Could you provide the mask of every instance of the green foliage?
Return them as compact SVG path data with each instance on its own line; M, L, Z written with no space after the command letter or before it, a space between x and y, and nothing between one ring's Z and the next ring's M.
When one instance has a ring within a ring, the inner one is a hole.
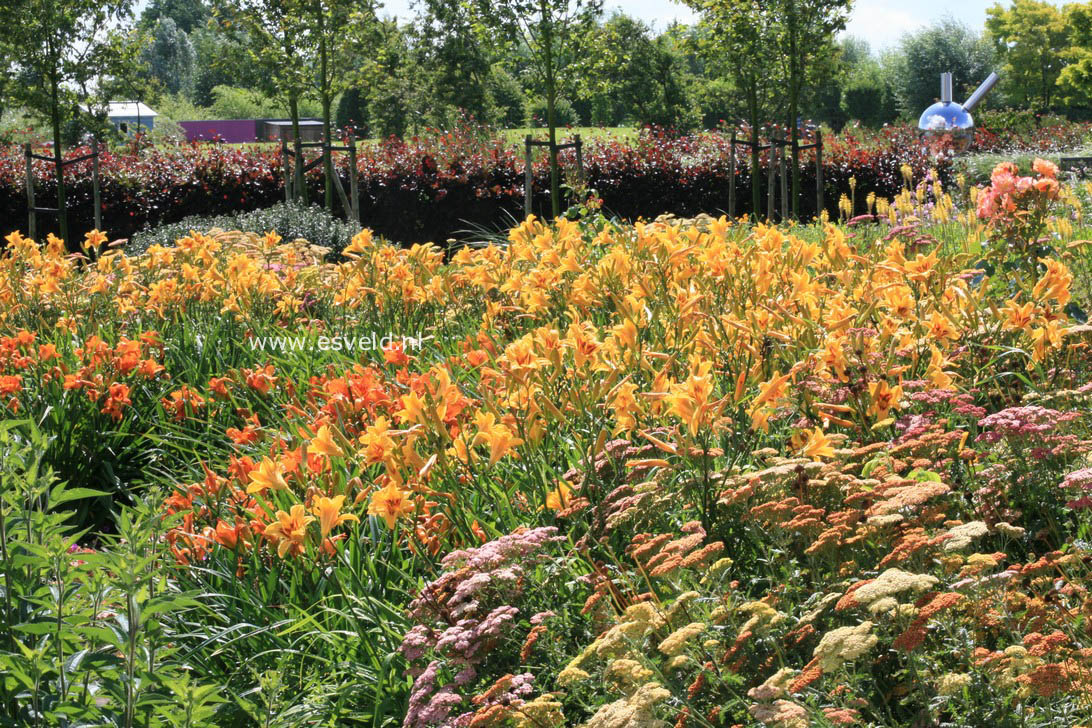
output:
M160 115L156 121L156 126L162 123L164 118L175 121L202 120L215 118L210 108L198 105L190 99L180 95L162 94L155 100L155 109Z
M192 96L194 89L194 79L196 58L193 47L186 33L176 25L175 21L169 17L165 17L156 23L152 32L152 41L142 52L142 61L148 65L151 77L155 79L167 93Z
M236 86L254 89L263 87L270 77L268 71L248 58L248 44L246 38L239 33L230 33L203 27L188 34L198 60L194 84L194 103L208 108L214 101L212 90L217 86ZM260 41L255 41L254 47L259 47Z
M317 205L306 206L298 203L283 203L264 209L230 215L206 217L198 216L188 217L178 222L139 232L132 237L127 248L130 255L143 254L151 245L171 245L179 238L188 235L191 231L204 232L215 229L228 230L248 230L275 231L286 239L303 238L316 245L328 247L335 253L340 252L348 243L357 230L356 226L341 220Z
M1058 74L1057 84L1064 103L1068 105L1092 105L1092 3L1075 3L1067 8L1066 19L1069 25L1071 47L1066 50L1064 57L1066 64Z
M490 29L511 46L519 45L527 54L532 78L539 94L545 103L545 122L550 143L550 178L551 210L555 217L560 214L560 167L557 150L557 108L560 97L577 83L578 61L586 51L603 5L602 0L505 0L501 2L475 0L476 11L482 27Z
M20 82L7 85L7 91L16 102L50 123L56 168L59 229L66 239L68 230L63 168L60 164L64 126L75 118L82 103L85 107L94 99L89 92L103 78L114 74L123 75L132 67L137 48L118 27L129 19L132 0L13 0L0 6L0 27L5 28L3 49L6 56L5 69L13 69L20 75Z
M211 117L219 119L255 119L284 117L286 109L285 105L278 100L251 89L220 85L212 89L212 103L209 109Z
M878 127L891 121L895 115L894 100L890 89L878 73L861 73L847 82L842 98L842 108L848 118L858 120L871 127Z
M543 99L535 98L528 101L526 108L526 122L529 127L542 129L547 126L547 117L548 113L547 102ZM580 124L580 119L571 102L567 98L558 97L554 106L554 113L555 121L558 126L575 126Z
M1008 9L999 4L989 9L985 27L987 36L993 43L999 60L1004 61L1003 90L1011 103L1023 106L1033 106L1040 111L1053 108L1057 81L1065 63L1064 55L1069 45L1071 27L1066 21L1066 14L1054 4L1038 0L1015 0Z
M353 127L363 132L368 129L368 117L367 98L365 92L356 87L344 91L339 98L335 115L335 125L339 130Z
M0 722L29 726L91 724L125 726L209 726L213 708L221 699L212 685L197 685L187 676L176 645L170 644L162 624L166 615L197 603L170 583L160 561L164 553L162 535L169 526L154 504L141 503L118 514L116 535L100 535L101 549L81 548L88 535L71 527L66 504L97 494L91 490L65 487L41 462L50 442L30 422L9 420L0 423L0 565L3 581L3 600L0 613Z
M992 47L981 34L952 19L945 19L936 24L905 36L900 46L900 53L887 59L896 82L895 89L900 110L904 114L915 119L926 108L939 98L939 77L942 72L952 72L956 99L962 102L985 78L994 68L994 53Z
M171 20L181 32L188 34L196 28L204 26L211 16L208 4L203 0L150 0L140 17L140 26L147 28L152 28L159 22L165 19Z
M495 123L503 127L509 128L518 126L525 121L525 94L518 81L505 69L503 65L498 63L493 65L490 71L489 82L489 92L493 103L493 107L490 115Z
M591 106L594 123L612 125L627 123L689 128L696 123L688 96L687 79L683 56L674 39L666 33L656 36L647 25L617 11L591 35L590 42L593 51L586 54L581 65L581 87Z

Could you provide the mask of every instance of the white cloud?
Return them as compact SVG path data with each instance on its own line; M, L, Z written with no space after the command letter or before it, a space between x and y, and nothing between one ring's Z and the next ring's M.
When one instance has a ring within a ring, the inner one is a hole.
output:
M874 52L895 46L903 34L921 27L925 24L921 18L888 2L878 2L874 0L865 0L854 5L845 33L868 41Z

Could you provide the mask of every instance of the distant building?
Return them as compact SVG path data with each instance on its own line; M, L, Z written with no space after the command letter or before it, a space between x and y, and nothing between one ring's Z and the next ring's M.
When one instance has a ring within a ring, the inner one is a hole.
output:
M126 101L128 102L108 102L107 107L107 118L121 134L131 134L136 132L139 127L148 132L154 128L155 118L159 115L153 109L140 102Z
M263 120L259 122L258 132L263 140L270 141L291 141L293 126L291 120L281 120ZM312 142L321 141L323 137L323 121L315 119L299 119L300 140L304 142Z
M291 139L292 125L290 120L280 119L248 119L246 120L213 120L183 121L179 122L186 135L187 141L207 141L216 140L226 143L246 143L287 140ZM319 119L299 119L301 141L321 141L323 125Z

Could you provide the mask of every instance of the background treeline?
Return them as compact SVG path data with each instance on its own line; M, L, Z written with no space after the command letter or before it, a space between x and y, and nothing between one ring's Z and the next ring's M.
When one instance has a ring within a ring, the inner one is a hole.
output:
M1012 107L1079 118L1092 118L1092 2L1058 6L1037 0L1015 0L1010 7L992 7L984 29L971 28L949 19L906 35L895 48L878 53L857 37L842 37L808 60L808 81L799 104L803 116L838 129L851 122L875 127L901 119L912 120L936 98L939 72L952 70L960 99L992 70L1002 71L1003 81L988 100L992 108ZM542 125L546 114L540 80L527 47L498 41L474 2L420 0L412 17L392 19L381 10L365 51L334 58L335 68L349 81L336 98L335 120L338 127L355 127L362 136L387 137L455 127L463 115L504 129ZM555 111L559 125L636 126L651 124L687 131L747 118L746 99L734 75L711 59L708 21L657 28L618 11L580 27L579 55L570 59ZM251 60L255 37L207 0L151 0L133 30L141 49L136 70L111 90L119 98L140 98L160 112L160 134L177 134L169 120L290 116L284 96L270 89L265 69ZM764 116L780 120L779 58L773 49L767 58L756 58L772 81L762 88ZM10 133L33 123L10 107L1 127ZM304 93L298 100L301 116L321 116L318 97Z

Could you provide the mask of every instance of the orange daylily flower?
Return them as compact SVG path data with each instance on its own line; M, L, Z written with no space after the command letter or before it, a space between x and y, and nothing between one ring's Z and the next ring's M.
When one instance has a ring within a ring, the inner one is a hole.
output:
M341 513L341 509L346 497L344 494L333 497L319 496L312 505L312 513L319 517L321 535L325 539L332 529L348 521L360 522L356 515L349 513Z
M267 490L280 491L288 489L288 485L284 477L285 470L283 464L267 457L263 459L257 467L249 473L250 484L247 488L247 494L261 493Z
M330 457L340 457L344 454L341 448L334 440L330 427L327 425L321 425L313 439L312 439L308 448L308 452Z
M288 554L297 555L303 554L308 525L315 521L314 517L307 514L305 507L301 504L294 504L288 514L282 510L277 511L276 515L277 521L265 527L263 534L265 538L277 545L277 554L283 558Z
M401 490L392 480L385 488L372 493L368 509L368 515L382 517L388 528L393 529L398 519L413 514L416 510L415 505L410 499L410 494Z
M801 454L816 460L835 456L834 449L828 436L824 433L820 427L815 427L813 430L807 433L807 439L801 449Z

